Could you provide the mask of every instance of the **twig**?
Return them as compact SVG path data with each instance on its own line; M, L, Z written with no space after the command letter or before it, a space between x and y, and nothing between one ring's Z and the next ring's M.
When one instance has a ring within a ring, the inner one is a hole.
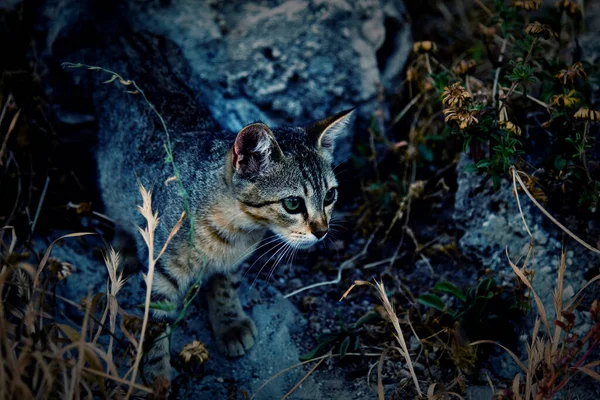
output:
M527 175L523 172L517 170L513 165L511 168L511 172L515 178L516 178L524 192L525 192L530 199L540 210L545 215L554 223L570 236L583 246L589 250L597 254L600 254L600 250L590 245L581 239L562 224L557 220L533 197L520 177L519 174Z
M278 377L287 372L291 370L301 366L312 362L319 361L329 358L340 356L339 354L332 354L330 353L325 355L313 358L309 360L303 361L288 367L280 371L268 379L255 391L250 400L253 400L264 387ZM365 353L346 353L346 356L360 356L379 357L381 354Z
M551 106L546 103L528 94L525 97L532 101L545 108L549 111L553 108ZM523 95L524 93L522 92L517 90L513 90L513 92L518 94ZM505 87L501 87L502 90L510 90L510 88Z
M9 127L6 135L0 149L0 166L3 166L3 162L2 160L5 150L7 146L10 135L14 129L15 125L16 127L16 122L21 112L20 108L14 116ZM2 115L3 116L6 109L6 106L3 110ZM3 118L0 118L0 122L1 120Z
M403 118L410 109L421 97L421 93L419 93L412 99L411 100L402 110L394 119L391 124L390 129Z
M118 223L117 222L104 214L95 211L91 211L91 215L92 214L98 217L116 225ZM82 205L80 204L75 204L71 202L67 203L67 208L77 209Z
M32 224L30 233L32 237L40 214L41 210L46 194L49 185L50 179L51 178L47 177L45 183L43 190L41 194L40 198L34 219L32 223Z
M336 279L330 281L322 282L318 282L296 290L292 292L285 295L284 298L288 298L307 290L322 286L337 284L341 282L342 271L354 265L355 261L365 256L370 245L373 240L375 235L381 226L380 223L375 230L371 235L363 248L360 252L349 259L340 264L337 275Z
M284 400L288 398L307 378L322 364L325 359L324 357L323 359L319 360L308 372L308 373L303 376L286 394L282 397L282 400Z
M485 11L488 15L489 16L493 18L494 16L494 15L487 6L480 1L482 0L475 0L475 3Z
M499 77L503 60L506 49L506 47L508 39L504 38L501 48L501 51L498 60L499 67L496 70L493 86L492 93L492 107L495 107L496 103L496 96L498 85Z

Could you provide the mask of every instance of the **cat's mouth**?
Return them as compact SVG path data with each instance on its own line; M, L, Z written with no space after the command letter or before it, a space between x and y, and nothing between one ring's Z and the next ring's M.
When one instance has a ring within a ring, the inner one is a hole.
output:
M274 232L285 242L289 245L297 249L307 249L311 247L323 239L318 239L313 235L300 232L294 232L284 233L276 231Z

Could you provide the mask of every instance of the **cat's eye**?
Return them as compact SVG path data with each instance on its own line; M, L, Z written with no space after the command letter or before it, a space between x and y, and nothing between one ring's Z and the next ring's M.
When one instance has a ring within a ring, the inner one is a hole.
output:
M335 201L337 193L337 189L335 188L331 188L326 194L324 200L324 205L327 206L331 204Z
M282 204L286 211L293 214L302 212L304 209L303 205L303 201L301 198L297 197L290 197L282 200Z

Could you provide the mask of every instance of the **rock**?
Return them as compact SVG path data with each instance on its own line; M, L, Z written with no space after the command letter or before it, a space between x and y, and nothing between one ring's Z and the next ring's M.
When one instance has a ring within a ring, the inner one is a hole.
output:
M311 0L265 0L257 2L233 1L198 2L193 0L171 1L127 1L107 15L98 11L91 2L48 0L44 9L42 34L46 48L40 51L49 59L72 51L74 37L84 37L90 26L96 26L98 36L121 29L123 25L135 32L143 32L173 42L182 55L176 62L186 64L191 71L185 83L198 99L206 103L219 123L225 128L236 131L246 124L256 120L282 125L306 124L346 108L356 106L361 121L368 121L376 106L379 83L392 87L400 82L400 75L411 48L410 28L406 21L402 0L341 0L333 1ZM351 133L340 141L337 157L340 162L350 156Z
M457 178L458 188L455 199L454 221L465 232L458 242L459 249L470 258L479 262L481 269L490 268L505 282L514 282L515 275L509 264L506 253L507 248L511 261L521 267L529 246L530 239L525 229L513 192L512 182L503 179L500 190L495 191L490 180L486 181L484 177L465 171L465 165L471 162L463 154L457 168ZM555 314L553 299L561 253L561 249L566 248L568 257L564 280L564 301L568 301L585 284L584 273L598 263L600 257L584 248L553 225L522 192L518 192L524 216L534 239L534 247L527 268L535 271L533 287L543 303L551 330L554 329ZM517 373L522 372L506 351L487 360L493 374L508 381L512 380ZM526 335L522 336L517 349L512 349L522 360L526 360L525 344L531 341L530 334L534 318L528 318L523 331ZM576 387L576 391L581 398L597 398L589 393L598 392L587 387L582 388ZM582 332L586 322L586 318L577 318L575 331ZM473 393L471 398L486 398ZM534 317L536 313L536 307L534 303ZM541 332L546 331L542 325Z
M466 400L487 400L492 399L494 394L489 386L469 386L466 390Z
M507 257L507 248L511 261L520 267L529 248L530 239L526 230L515 198L512 194L512 183L503 179L500 190L495 191L490 180L486 181L483 177L463 170L470 161L463 155L457 168L458 174L458 188L455 199L454 219L465 232L458 242L460 250L466 255L480 262L482 269L489 268L510 280L515 278ZM561 240L565 240L565 249L576 250L568 253L573 262L566 269L564 286L571 295L586 282L582 274L598 262L599 257L593 253L586 250L573 240L564 238L528 198L520 190L519 197L525 218L534 239L534 246L528 266L535 271L533 286L543 303L550 322L555 318L552 294L555 288L562 246Z

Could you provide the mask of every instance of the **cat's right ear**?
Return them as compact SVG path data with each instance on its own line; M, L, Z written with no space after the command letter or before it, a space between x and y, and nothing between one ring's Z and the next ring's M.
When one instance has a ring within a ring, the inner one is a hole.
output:
M243 177L248 178L261 174L265 170L283 154L280 149L271 130L265 124L259 123L253 123L243 128L237 135L232 151L232 161L235 171Z

